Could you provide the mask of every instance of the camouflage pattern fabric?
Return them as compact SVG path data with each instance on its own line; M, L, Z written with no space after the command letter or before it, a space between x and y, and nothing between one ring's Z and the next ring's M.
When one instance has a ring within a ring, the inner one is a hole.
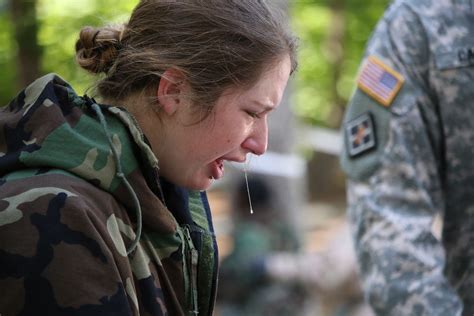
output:
M368 44L365 57L373 56L402 77L404 82L396 97L385 106L361 89L356 90L350 102L344 121L345 148L341 158L342 165L348 177L348 191L349 213L366 297L378 315L474 315L474 147L474 0L400 0L392 3L377 26ZM372 130L365 130L358 142L352 142L350 127L360 115L371 115L374 125ZM432 231L433 219L440 214L444 224L440 238L436 238ZM359 155L354 144L366 146ZM368 135L376 137L373 146Z
M139 244L129 256L126 251L136 236L136 224L130 192L116 174L116 165L102 127L91 106L92 100L77 96L69 85L56 75L51 74L37 80L23 91L8 105L0 110L0 289L0 315L177 315L194 314L211 315L215 298L217 266L217 249L205 192L189 192L167 183L169 189L166 193L158 176L158 162L132 117L122 108L101 105L124 174L137 196L142 209L143 230ZM172 207L165 200L180 201Z

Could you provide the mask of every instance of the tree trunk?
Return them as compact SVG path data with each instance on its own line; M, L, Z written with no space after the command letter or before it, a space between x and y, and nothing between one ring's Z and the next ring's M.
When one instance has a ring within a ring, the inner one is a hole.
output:
M344 48L345 32L346 34L344 11L345 0L331 0L329 4L331 11L331 22L326 42L327 50L331 52L332 57L330 61L332 68L331 100L332 106L331 112L328 123L331 128L338 128L341 122L345 107L346 100L342 97L338 91L338 84L341 78L344 58Z
M344 45L346 34L346 22L344 14L345 10L346 0L329 0L327 3L331 13L330 23L324 45L330 56L329 62L331 66L331 90L330 103L331 107L330 114L327 121L328 126L333 129L339 129L342 121L345 108L346 99L339 93L338 87L343 69L344 55ZM342 207L345 202L345 178L340 168L338 156L331 155L320 152L316 152L308 164L308 178L309 196L311 201L325 202Z
M10 6L12 22L15 30L15 39L17 46L18 84L20 88L27 85L37 78L40 74L40 65L42 50L38 43L37 35L39 27L36 12L37 0L10 0Z

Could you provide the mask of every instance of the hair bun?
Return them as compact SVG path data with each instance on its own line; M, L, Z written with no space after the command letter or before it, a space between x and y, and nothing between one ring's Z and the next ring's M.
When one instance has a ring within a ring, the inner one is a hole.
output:
M116 26L108 26L100 28L94 28L89 26L85 27L80 31L79 38L76 43L76 60L81 67L92 73L107 73L115 60L121 47L121 42L125 26L123 25Z

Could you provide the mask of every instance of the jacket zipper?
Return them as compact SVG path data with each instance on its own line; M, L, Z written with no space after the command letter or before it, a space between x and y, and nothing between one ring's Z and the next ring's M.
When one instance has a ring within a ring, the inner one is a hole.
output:
M186 244L189 254L186 259L188 267L190 278L190 290L191 306L190 315L198 315L199 313L198 303L197 282L197 274L198 256L198 252L193 243L190 233L189 227L187 225L184 227L184 231L186 240Z

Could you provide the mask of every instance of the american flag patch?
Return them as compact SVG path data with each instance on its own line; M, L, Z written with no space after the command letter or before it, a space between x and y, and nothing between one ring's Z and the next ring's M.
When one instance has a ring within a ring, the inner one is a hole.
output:
M366 112L345 124L346 133L347 141L347 147L350 157L356 156L372 149L376 147L376 139L375 134L374 123L370 112Z
M403 76L383 63L383 62L374 56L369 56L366 61L360 74L357 81L358 87L377 101L387 107L391 104L403 84L404 80Z

